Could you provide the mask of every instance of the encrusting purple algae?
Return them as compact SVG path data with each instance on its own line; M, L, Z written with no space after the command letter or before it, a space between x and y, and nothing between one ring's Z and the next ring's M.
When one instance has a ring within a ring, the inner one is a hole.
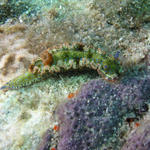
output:
M121 138L123 133L121 127L126 124L126 119L132 117L139 119L148 111L148 105L150 98L150 77L142 78L136 78L128 77L125 78L117 84L111 84L106 82L102 80L93 80L86 84L84 84L79 94L74 98L66 103L62 106L58 108L57 112L58 118L60 121L60 138L58 144L57 150L102 150L106 149L113 150L120 150L120 149L125 141ZM147 148L143 150L148 150Z
M144 121L142 125L133 132L129 138L128 138L126 143L121 150L149 150L150 148L150 120L146 121Z

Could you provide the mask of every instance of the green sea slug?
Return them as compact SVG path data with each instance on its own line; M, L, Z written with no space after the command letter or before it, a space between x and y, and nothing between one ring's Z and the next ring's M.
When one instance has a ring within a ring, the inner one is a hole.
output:
M40 57L33 61L31 65L29 66L29 70L24 74L10 81L0 88L1 89L16 89L33 84L34 82L42 80L46 76L56 73L61 72L65 72L68 70L80 70L84 68L88 68L92 69L97 70L98 74L99 74L105 79L109 81L115 81L119 76L122 70L122 68L117 58L115 57L106 55L106 54L92 48L88 48L84 46L84 45L80 43L77 43L73 45L63 45L62 47L51 49L45 50L40 56Z

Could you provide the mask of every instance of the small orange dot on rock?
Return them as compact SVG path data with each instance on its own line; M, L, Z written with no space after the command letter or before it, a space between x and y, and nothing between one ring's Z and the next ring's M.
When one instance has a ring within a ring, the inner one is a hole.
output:
M135 125L135 127L139 127L140 125L140 123L136 122Z
M75 95L75 93L69 93L68 96L69 99L74 97Z
M57 125L56 124L53 128L53 130L58 131L59 130L59 126Z

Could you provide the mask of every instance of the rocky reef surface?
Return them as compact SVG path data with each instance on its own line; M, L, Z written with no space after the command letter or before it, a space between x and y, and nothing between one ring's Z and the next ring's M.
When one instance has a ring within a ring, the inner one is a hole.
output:
M100 80L94 80L89 82L82 87L80 93L74 98L70 101L65 104L58 109L58 114L60 122L60 140L58 144L58 150L91 150L103 149L120 150L121 146L125 139L122 136L129 128L126 121L130 118L135 118L135 122L141 119L145 112L148 112L150 99L150 78L131 78L127 77L129 78L124 79L118 84L109 84L104 81ZM128 141L132 143L140 138L140 134L138 134L133 141ZM147 126L145 128L142 138L146 133L149 135ZM145 150L148 150L149 143L146 147Z
M32 59L36 58L42 51L60 44L65 43L81 42L86 45L91 45L96 48L100 48L108 54L113 54L117 51L121 51L120 55L122 63L128 68L134 66L134 65L143 63L147 59L150 64L148 57L150 48L149 11L149 0L142 0L141 2L126 0L123 3L121 0L117 0L114 2L110 1L84 0L80 1L76 0L75 1L69 0L54 0L49 2L40 0L32 1L27 0L23 2L19 0L14 1L5 0L0 1L0 8L7 8L6 10L0 11L0 15L2 19L0 30L0 62L1 60L0 81L1 85L11 79L25 72ZM10 14L12 10L14 15ZM136 12L135 14L131 12ZM129 11L129 14L126 12Z
M150 146L150 120L149 113L140 121L140 125L139 127L134 129L128 136L126 144L123 146L121 150L136 150L134 149L139 150L148 150Z
M102 81L96 73L91 71L82 73L70 72L67 74L61 74L26 88L19 89L15 91L0 91L0 149L7 150L35 150L56 149L63 150L64 148L69 149L71 143L74 149L78 149L91 147L95 150L97 145L99 149L110 149L115 150L121 148L123 144L123 150L131 150L136 147L139 150L143 144L147 146L149 142L146 137L149 137L149 132L146 136L145 133L149 127L149 120L144 126L141 121L145 122L145 113L147 113L147 118L150 118L147 108L149 101L149 96L146 91L149 87L149 77L146 75L142 77L138 75L144 69L150 70L150 19L149 10L150 0L143 0L139 1L133 0L118 0L114 1L110 0L53 0L48 2L41 0L26 1L14 0L2 0L0 3L0 38L0 86L19 75L24 73L33 59L38 57L43 50L65 43L81 42L85 45L89 46L91 45L98 49L99 48L108 54L113 55L116 51L120 51L120 59L126 70L126 76L133 72L131 79L125 78L118 84L110 84ZM78 89L79 90L82 84L89 81L91 82L85 84L77 97L70 99ZM59 116L63 116L65 120L54 118L56 109L59 105ZM54 125L59 125L61 120L59 132L53 131ZM78 141L84 134L91 137L87 140L83 136L83 140ZM81 137L77 136L80 132L84 133ZM138 137L139 143L133 143ZM103 91L102 95L100 90L95 87L99 87ZM87 101L92 98L95 101ZM145 139L141 136L145 134ZM66 134L65 138L62 133ZM70 137L69 141L65 141ZM101 138L101 142L97 141ZM102 100L99 103L98 99ZM87 119L87 122L82 121ZM78 127L78 122L81 122ZM74 108L75 106L80 109ZM45 136L42 135L46 132Z
M30 87L20 89L13 91L8 91L6 92L0 91L0 115L1 113L0 122L0 131L1 135L0 140L0 149L9 150L16 150L25 149L36 150L43 135L47 129L53 130L53 127L59 123L54 119L53 115L58 104L66 100L64 99L67 98L69 93L74 93L83 83L88 81L93 78L97 78L99 76L95 74L91 74L93 75L87 74L88 75L75 73L69 75L60 75L56 77L51 78L45 81L42 81Z
M0 85L1 85L18 76L27 70L28 67L32 60L38 56L37 54L30 53L29 48L28 48L26 39L25 34L27 28L28 27L24 24L17 23L13 25L1 25L0 28Z

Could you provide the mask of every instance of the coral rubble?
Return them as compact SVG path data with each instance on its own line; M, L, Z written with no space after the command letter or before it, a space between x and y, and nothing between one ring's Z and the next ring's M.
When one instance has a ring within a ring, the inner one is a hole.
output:
M1 33L0 34L0 75L0 85L19 75L27 69L29 64L30 64L32 59L36 58L39 55L33 54L32 55L29 51L30 48L27 47L26 37L25 36L25 32L27 28L26 25L17 23L13 25L8 24L0 26Z

